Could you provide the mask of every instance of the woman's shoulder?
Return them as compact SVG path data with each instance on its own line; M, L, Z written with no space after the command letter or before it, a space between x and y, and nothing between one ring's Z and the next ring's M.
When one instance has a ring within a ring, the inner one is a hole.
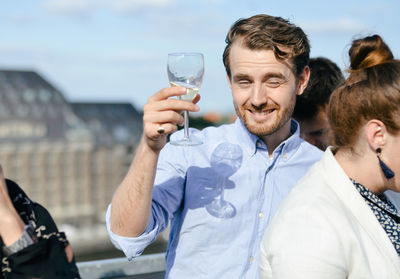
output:
M313 227L317 227L321 229L331 230L331 226L335 226L343 222L348 214L345 204L331 187L325 177L321 173L321 171L316 164L311 171L305 175L291 191L282 203L279 208L274 219L276 227L291 227L294 229L309 229Z

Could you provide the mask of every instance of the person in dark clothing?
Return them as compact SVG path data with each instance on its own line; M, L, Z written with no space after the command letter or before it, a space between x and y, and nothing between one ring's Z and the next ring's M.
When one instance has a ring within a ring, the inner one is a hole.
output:
M0 165L0 248L1 268L0 279L21 279L25 278L56 279L79 279L80 275L74 259L72 249L64 233L58 231L56 224L47 210L41 205L30 200L23 190L14 182L4 178L3 172Z
M344 77L342 72L338 66L332 61L324 57L319 57L315 58L311 58L309 64L310 70L311 70L309 82L303 94L296 96L296 103L293 114L293 118L299 122L300 126L300 136L312 145L314 145L323 151L330 145L331 137L331 129L328 122L327 111L328 104L331 94L340 84L344 83Z

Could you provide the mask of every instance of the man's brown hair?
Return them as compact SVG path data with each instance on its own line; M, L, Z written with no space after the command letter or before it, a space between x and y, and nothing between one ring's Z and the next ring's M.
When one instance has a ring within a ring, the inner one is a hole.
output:
M293 63L293 72L298 78L306 65L307 67L309 61L310 45L307 37L301 28L296 26L283 18L261 14L245 19L240 19L233 24L228 33L225 40L227 44L223 54L223 62L228 76L231 77L231 73L229 60L230 50L233 43L239 39L243 39L243 45L252 50L272 50L278 60L288 60Z

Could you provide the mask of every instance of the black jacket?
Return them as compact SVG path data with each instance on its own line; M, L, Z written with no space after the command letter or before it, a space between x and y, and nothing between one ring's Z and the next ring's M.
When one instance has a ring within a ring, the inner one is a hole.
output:
M69 244L63 232L58 232L56 224L47 210L42 206L30 200L21 188L14 182L10 180L6 180L9 195L17 211L25 224L32 223L35 228L35 232L38 237L39 241L7 257L3 253L3 249L0 249L1 267L0 279L21 279L25 278L56 279L73 279L80 278L77 266L74 259L69 263L65 253L65 247ZM2 248L4 245L0 237L0 244Z

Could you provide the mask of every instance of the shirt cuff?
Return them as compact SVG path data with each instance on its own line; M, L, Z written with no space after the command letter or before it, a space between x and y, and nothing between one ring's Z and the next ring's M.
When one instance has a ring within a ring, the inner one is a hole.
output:
M109 204L106 214L106 225L108 233L113 244L117 249L122 250L128 259L130 261L139 256L147 246L155 240L158 234L158 225L156 225L152 217L150 222L146 229L140 236L136 237L130 237L120 236L112 232L110 223L111 213L111 204Z

